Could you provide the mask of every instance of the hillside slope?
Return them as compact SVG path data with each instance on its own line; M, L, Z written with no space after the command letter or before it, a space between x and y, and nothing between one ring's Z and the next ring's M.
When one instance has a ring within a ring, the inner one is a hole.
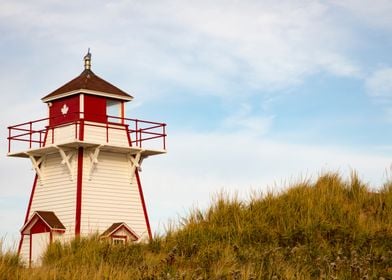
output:
M3 253L0 257L0 279L259 279L392 279L392 184L388 183L377 193L373 193L353 174L349 180L344 182L338 174L321 175L315 182L303 182L295 185L280 194L254 197L247 203L221 194L206 211L195 210L180 221L180 225L173 227L163 236L156 236L150 243L127 246L113 246L96 238L77 240L67 245L54 244L47 253L42 267L29 270L21 267L12 253Z

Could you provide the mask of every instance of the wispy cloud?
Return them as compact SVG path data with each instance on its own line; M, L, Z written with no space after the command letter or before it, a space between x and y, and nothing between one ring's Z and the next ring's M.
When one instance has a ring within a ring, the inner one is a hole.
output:
M369 95L378 99L386 101L392 101L392 67L384 67L386 68L379 69L374 72L367 78L365 83L367 91Z
M335 5L343 8L351 14L362 21L362 24L368 25L372 27L383 28L391 30L392 26L392 20L391 16L392 10L392 2L388 0L369 1L365 0L333 0L329 2L336 4Z
M269 129L270 129L273 122L273 115L260 116L260 114L256 114L252 109L251 104L243 103L238 105L237 111L232 112L227 118L223 120L223 124L224 128L228 128L232 131L245 131L248 133L252 133L258 135L262 135L268 133Z
M154 80L155 84L163 83L185 88L191 92L226 96L232 94L238 84L256 89L260 92L273 91L300 84L311 75L322 71L339 76L356 76L362 70L349 54L352 36L352 31L339 23L339 19L330 12L331 5L323 1L220 1L210 2L200 1L191 3L173 0L158 2L91 2L65 5L59 2L41 1L33 4L14 2L6 2L7 9L1 9L0 18L3 25L26 39L30 38L31 47L40 49L44 42L53 48L50 52L71 52L80 56L80 52L88 46L93 47L93 51L105 64L111 61L123 70L132 73L131 81L134 89L148 84L147 79ZM96 40L97 35L108 40ZM156 91L163 91L162 87L157 86Z

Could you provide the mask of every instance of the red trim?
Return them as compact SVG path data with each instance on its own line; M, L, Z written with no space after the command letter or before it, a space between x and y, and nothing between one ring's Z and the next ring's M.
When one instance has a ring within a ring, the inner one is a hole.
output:
M141 184L139 173L137 169L135 169L135 175L137 182L139 192L142 204L143 211L147 227L149 238L152 239L152 235L150 225L148 216L145 202ZM130 133L127 133L128 136L129 146L132 146L132 142L130 137ZM128 131L128 126L126 128Z
M121 101L121 116L120 114L121 118L121 124L124 124L125 110L124 101Z
M38 177L38 176L36 173L34 180L32 189L29 200L28 206L26 212L24 223L25 225L28 220L29 215L30 213L32 201L35 191L37 183ZM20 253L24 237L22 233L18 248L18 256ZM42 147L44 147L46 143L48 132L48 130L46 130L46 131Z
M46 130L43 142L42 147L45 147L48 134L48 130L49 131L47 128ZM53 135L53 130L52 133Z
M32 201L35 191L37 183L38 177L37 173L35 176L35 178L33 184L32 190L31 192L29 201L24 222L25 225L28 220L28 218L30 213ZM21 249L23 241L23 234L21 234L21 237L18 248L18 254L20 254Z
M127 138L129 143L129 146L132 147L132 143L130 135L129 126L130 125L125 125L125 128L127 133L125 134L127 134Z
M78 162L77 181L76 200L76 204L75 225L75 235L80 235L81 221L81 214L82 194L82 183L83 163L83 148L79 146L78 153Z
M147 227L149 238L152 239L152 235L150 225L148 216L146 207L143 193L140 179L138 170L135 170L135 173L137 181L139 192L142 204L144 215Z
M32 190L29 201L28 207L27 209L25 218L24 222L25 224L28 220L31 208L31 206L32 202L36 187L38 179L38 175L36 173L35 178L33 184Z
M124 125L128 125L128 132L132 134L132 138L136 138L131 142L136 143L136 146L140 146L148 141L158 139L162 139L164 147L165 143L166 133L165 128L166 124L142 120L134 119L122 118L114 116L108 116L110 119L119 120L117 121L98 123L93 123L85 122L84 119L78 118L71 122L54 126L47 126L45 123L53 118L46 118L7 127L9 130L8 142L9 140L10 153L15 153L12 149L12 141L16 141L26 143L22 146L29 145L24 148L40 148L44 146L44 143L47 139L47 135L44 137L46 140L41 139L41 134L44 133L52 132L51 142L53 143L57 140L54 137L54 130L57 128L73 125L80 126L74 130L79 130L79 135L75 135L80 141L84 141L84 126L102 127L106 127L111 124L119 125L120 120ZM44 125L44 128L40 129L38 128ZM78 111L73 114L80 114ZM57 116L56 119L63 116ZM121 128L112 128L115 129L123 129Z
M84 119L81 119L79 123L79 140L82 141L84 140Z

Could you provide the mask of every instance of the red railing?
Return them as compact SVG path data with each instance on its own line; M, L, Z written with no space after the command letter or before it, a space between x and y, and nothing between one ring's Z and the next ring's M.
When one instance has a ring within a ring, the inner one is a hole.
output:
M43 147L47 144L53 144L62 140L57 139L54 132L56 128L74 126L73 133L74 139L85 141L84 133L85 127L99 127L105 129L106 137L106 143L110 143L112 130L125 130L128 136L128 142L130 146L144 147L147 141L147 148L149 143L155 142L155 147L158 143L158 149L166 150L166 124L136 119L123 118L111 116L106 116L106 122L95 122L92 120L87 120L79 117L81 113L74 113L78 118L72 121L56 125L48 125L51 123L56 123L56 119L62 118L62 116L51 118L46 118L11 126L8 127L8 153L13 152L15 143L19 143L18 148L23 150ZM50 131L51 138L46 140Z

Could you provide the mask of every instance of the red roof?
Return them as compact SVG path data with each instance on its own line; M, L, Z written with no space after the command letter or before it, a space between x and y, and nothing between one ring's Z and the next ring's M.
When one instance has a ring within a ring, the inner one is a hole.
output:
M117 222L119 223L114 223L106 230L100 235L103 237L108 237L112 235L122 228L123 228L130 233L130 235L134 237L135 241L139 239L138 235L125 223L123 222Z
M42 102L47 102L56 99L81 92L84 90L97 92L111 97L116 98L123 100L131 100L133 97L115 86L104 80L95 74L89 69L85 69L80 75L59 88L42 98Z
M61 222L55 214L54 212L50 211L36 211L32 216L25 224L21 230L22 234L26 234L26 229L28 234L30 229L38 220L42 220L51 230L58 230L63 231L66 229L64 225Z

